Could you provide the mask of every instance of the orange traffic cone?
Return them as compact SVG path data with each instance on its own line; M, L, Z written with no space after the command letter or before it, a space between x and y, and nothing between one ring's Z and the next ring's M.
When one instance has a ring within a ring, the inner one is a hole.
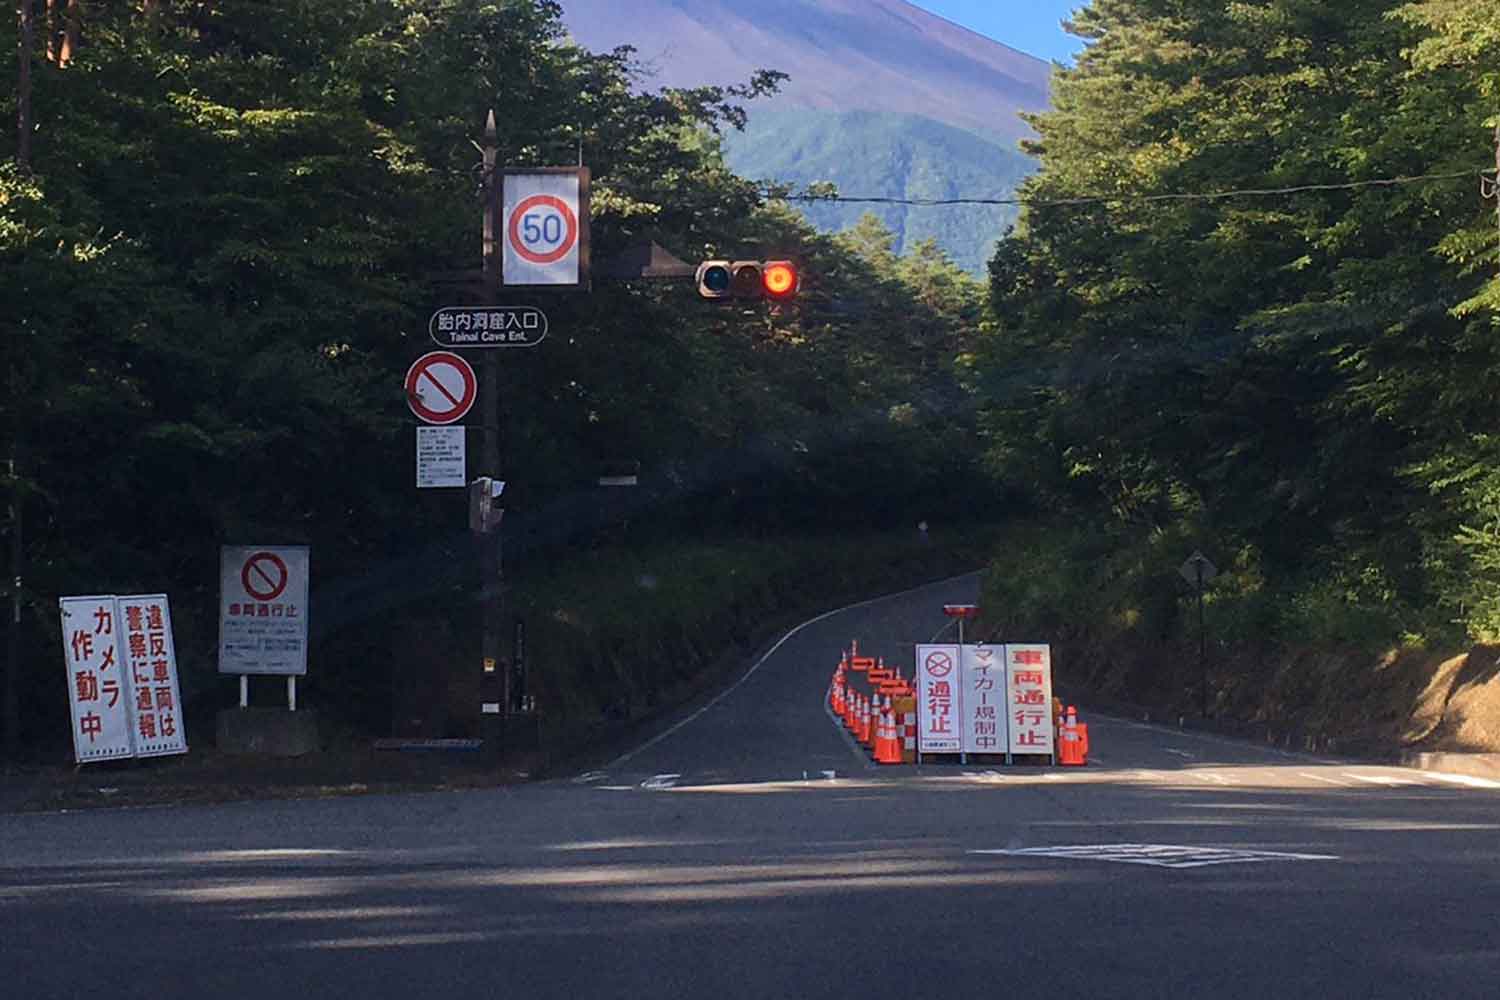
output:
M896 736L893 715L890 709L886 708L881 715L881 734L877 744L875 759L878 764L888 765L901 763L901 754Z
M1082 766L1085 762L1076 715L1076 709L1070 707L1063 723L1058 759L1059 764L1065 766Z

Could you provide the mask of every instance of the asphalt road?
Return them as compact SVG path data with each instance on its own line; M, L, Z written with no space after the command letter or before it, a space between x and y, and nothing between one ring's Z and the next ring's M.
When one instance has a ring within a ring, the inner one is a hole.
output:
M0 817L0 996L21 998L586 997L1490 997L1500 993L1500 783L1301 756L1201 735L1091 716L1092 764L1086 769L930 766L871 769L821 707L831 667L852 637L869 653L898 659L946 625L938 606L975 596L972 577L829 615L788 635L719 699L598 772L499 791Z

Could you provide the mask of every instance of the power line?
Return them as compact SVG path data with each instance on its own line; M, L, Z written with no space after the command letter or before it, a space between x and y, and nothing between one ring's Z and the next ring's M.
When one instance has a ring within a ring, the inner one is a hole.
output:
M1486 170L1467 170L1459 172L1403 176L1357 181L1300 185L1287 187L1234 189L1219 192L1093 195L1061 199L1040 199L1020 197L935 199L802 194L778 194L773 191L764 192L768 198L785 201L860 204L882 204L927 207L962 206L993 206L1060 207L1118 203L1135 203L1209 201L1254 197L1274 197L1304 193L1354 190L1377 187L1391 187L1478 177L1483 183L1488 183Z

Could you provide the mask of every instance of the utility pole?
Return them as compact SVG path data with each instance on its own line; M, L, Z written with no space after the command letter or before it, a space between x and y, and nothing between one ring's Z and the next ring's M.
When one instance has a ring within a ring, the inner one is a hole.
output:
M483 680L487 687L499 686L498 713L483 707L484 738L494 741L496 753L503 750L506 717L511 713L510 669L500 661L501 625L503 618L503 569L500 538L500 512L496 510L493 522L486 517L477 537L480 546ZM497 171L498 145L495 115L492 109L487 116L483 154L484 185L483 230L483 262L486 305L500 304L501 262L496 242L500 183ZM497 350L484 351L479 395L482 409L481 477L501 482L500 408L500 370ZM485 705L493 705L486 691Z
M31 136L31 70L34 23L33 0L18 0L19 35L18 46L18 139L15 160L22 173L30 173Z
M4 729L4 746L7 769L17 762L20 748L19 729L18 681L21 652L20 638L23 574L23 505L20 462L22 445L21 416L18 402L21 398L17 366L12 363L9 384L13 420L11 452L7 465L10 493L9 515L11 534L10 561L11 575L11 612L6 644L6 666L0 722ZM33 36L33 0L18 0L19 39L18 44L18 129L15 161L22 175L30 174L31 166L31 71Z
M24 557L23 542L23 497L21 475L22 441L20 412L13 402L20 399L20 378L13 366L9 380L13 420L12 452L7 463L10 494L9 504L11 585L10 617L6 646L6 665L3 695L3 717L5 758L8 767L17 762L20 749L19 726L18 681L21 665L21 647L20 638L23 601L22 597Z
M1500 239L1500 121L1498 119L1495 132L1496 152L1496 174L1489 193L1496 199L1497 231L1497 239ZM1497 244L1497 265L1500 265L1500 244Z

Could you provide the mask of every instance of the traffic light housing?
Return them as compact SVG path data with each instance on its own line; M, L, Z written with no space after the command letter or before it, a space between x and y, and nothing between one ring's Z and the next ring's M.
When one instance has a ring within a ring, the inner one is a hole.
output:
M800 274L794 262L784 260L768 261L742 261L710 260L700 264L696 277L699 295L708 300L737 299L768 299L774 301L787 301L795 298L800 288Z

